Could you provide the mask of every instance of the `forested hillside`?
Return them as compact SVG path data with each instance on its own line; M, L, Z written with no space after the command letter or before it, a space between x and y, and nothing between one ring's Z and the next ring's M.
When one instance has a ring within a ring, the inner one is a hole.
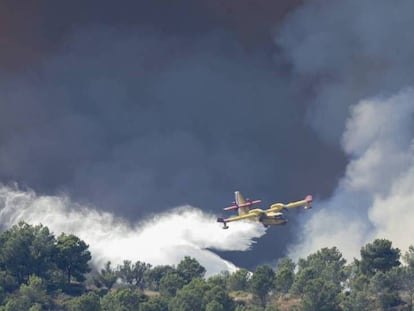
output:
M412 310L412 301L414 293L414 246L401 256L399 249L392 247L392 242L385 239L378 239L362 247L359 259L347 263L336 247L322 249L295 263L289 258L282 258L275 267L260 265L252 272L242 269L230 274L224 273L209 278L205 277L205 269L194 258L186 257L176 266L152 266L148 263L124 261L122 265L113 267L109 261L101 271L94 271L90 265L91 256L86 242L73 235L63 233L56 237L47 227L40 225L34 226L21 222L0 234L0 311L48 310L127 311L131 310L146 311L170 311L271 310L356 310Z

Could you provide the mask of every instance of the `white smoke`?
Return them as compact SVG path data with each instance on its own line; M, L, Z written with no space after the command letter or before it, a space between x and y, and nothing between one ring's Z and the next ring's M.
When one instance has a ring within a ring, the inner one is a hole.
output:
M343 148L351 159L347 167L345 175L340 182L333 198L325 202L315 203L315 211L311 217L305 224L300 243L290 248L290 255L296 258L304 256L322 247L328 247L337 246L348 260L358 256L361 246L377 238L386 238L391 240L395 246L405 250L410 245L414 244L414 227L412 223L414 216L414 150L413 146L414 134L414 89L406 89L393 96L363 100L351 109L351 115L346 124L346 130L343 136Z
M51 231L58 235L62 232L75 234L90 245L94 265L101 267L109 259L114 265L121 264L123 260L142 261L155 265L177 265L186 255L196 258L207 270L207 276L224 271L234 271L237 267L206 248L222 250L247 251L255 240L266 232L262 226L249 222L232 224L231 230L222 230L215 217L196 208L188 206L176 208L164 213L152 216L143 221L132 226L108 213L98 211L92 207L86 207L75 203L65 196L40 196L32 191L23 191L15 187L0 186L0 226L9 227L21 221L36 224L40 223L49 227Z
M412 60L414 45L409 32L414 26L414 2L410 0L389 1L385 0L335 0L329 1L315 0L306 2L288 17L276 40L291 64L296 76L312 87L314 97L308 98L312 105L308 115L310 123L322 139L341 146L349 160L344 176L340 181L332 197L324 202L315 202L315 211L305 223L299 242L290 248L290 254L296 258L304 256L322 247L338 246L347 259L358 256L361 246L377 237L390 239L397 246L403 249L414 243L413 232L410 220L414 215L410 208L414 202L409 189L414 185L413 152L412 143L414 136L414 97L413 90L406 87L414 86L414 64Z

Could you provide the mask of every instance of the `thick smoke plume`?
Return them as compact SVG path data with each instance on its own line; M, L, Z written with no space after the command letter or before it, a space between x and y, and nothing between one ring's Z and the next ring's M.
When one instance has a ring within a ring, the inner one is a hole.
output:
M235 223L230 230L221 230L214 216L203 212L199 209L189 206L175 208L161 214L154 215L141 222L131 226L122 220L106 212L101 212L91 207L81 206L73 202L67 196L38 196L32 191L23 191L14 187L0 186L0 226L8 227L21 221L25 221L32 224L42 224L47 226L57 235L62 232L75 234L89 244L95 266L100 267L109 260L114 264L121 264L123 260L142 261L156 265L175 265L186 256L191 256L197 259L207 270L207 275L218 273L222 271L235 271L236 265L221 258L208 249L247 251L252 245L255 239L265 234L265 228L253 223Z
M386 238L392 240L395 246L406 249L413 244L414 228L411 223L414 218L414 197L412 189L414 182L414 150L413 146L414 136L414 89L405 89L395 95L388 97L380 97L364 100L352 108L351 115L346 124L346 130L343 137L343 147L351 159L347 167L345 175L339 185L333 198L319 204L320 211L316 211L306 223L301 242L291 249L291 254L295 257L303 256L322 247L338 246L347 258L358 257L360 247L376 238Z
M310 220L303 218L304 228L297 244L291 247L290 254L296 257L304 256L324 246L338 246L348 259L358 255L362 245L377 237L391 239L396 246L405 248L414 242L409 220L413 218L410 207L413 203L409 188L414 184L412 153L414 98L412 88L414 84L414 63L412 59L414 46L410 31L414 26L414 1L404 0L391 2L386 0L343 1L339 0L328 1L316 0L305 2L287 18L275 41L291 65L299 89L308 91L308 121L323 140L341 147L349 160L344 173L330 199L315 203L315 210ZM324 165L318 165L323 170Z

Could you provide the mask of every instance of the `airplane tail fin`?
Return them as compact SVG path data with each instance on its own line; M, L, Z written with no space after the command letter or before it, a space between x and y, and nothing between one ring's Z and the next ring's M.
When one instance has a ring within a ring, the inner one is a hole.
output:
M239 215L243 215L249 212L249 206L244 206L246 205L246 201L240 191L235 191L235 202L238 207L238 213Z
M249 212L251 206L255 204L261 203L261 200L251 200L249 199L245 200L241 193L239 191L235 191L235 200L234 200L232 205L224 208L224 210L228 211L229 210L233 210L237 209L239 215L244 215Z
M240 205L238 206L245 204L243 203L247 203L246 202L244 198L240 192L239 191L235 191L235 201L237 205Z

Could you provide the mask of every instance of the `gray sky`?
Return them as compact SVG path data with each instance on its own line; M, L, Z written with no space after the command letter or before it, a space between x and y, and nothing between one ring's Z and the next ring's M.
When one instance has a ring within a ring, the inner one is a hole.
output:
M73 200L94 204L99 208L133 220L183 204L189 204L220 214L223 206L233 200L233 190L239 190L252 198L262 198L266 204L300 199L309 193L322 198L329 196L343 173L345 158L338 143L340 136L321 135L320 127L309 121L310 112L315 112L315 89L303 73L296 43L284 27L296 21L289 15L297 10L301 1L174 1L126 1L116 8L111 1L75 1L58 5L53 1L29 1L24 6L12 1L4 1L0 6L0 44L7 47L0 51L0 180L4 183L16 182L45 194L68 193ZM284 254L286 246L295 231L295 213L290 213L291 226L273 229L257 243L252 252L225 254L236 264L250 267L263 262L273 261Z

